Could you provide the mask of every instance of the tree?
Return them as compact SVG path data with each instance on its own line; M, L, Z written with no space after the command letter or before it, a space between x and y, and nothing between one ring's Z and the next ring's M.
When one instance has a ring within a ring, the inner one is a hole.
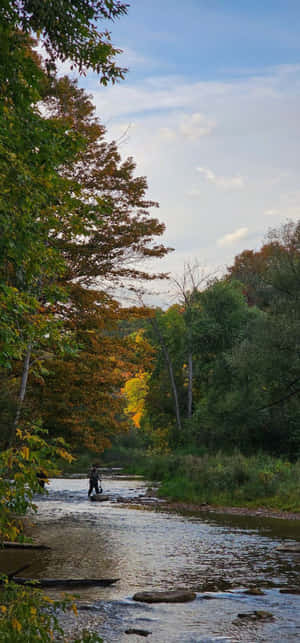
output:
M36 345L45 345L45 337L50 345L59 334L59 323L51 313L51 304L59 297L63 297L63 293L57 282L64 269L64 259L48 242L50 230L61 226L76 188L75 182L59 173L59 167L74 158L81 142L76 134L67 131L65 123L43 118L37 108L45 75L40 68L37 56L32 52L28 38L21 34L8 31L5 43L9 48L11 55L8 67L1 56L0 63L1 77L6 79L0 102L0 177L1 187L0 210L0 307L2 311L0 325L1 365L10 378L15 362L23 361L21 372L21 382L10 440L14 440L16 428L24 398L31 355Z
M46 79L39 65L38 58L21 38L19 54L26 61L26 95L20 104L8 96L8 107L3 112L3 121L10 120L3 131L6 153L11 145L18 174L26 186L22 191L17 181L13 181L13 166L5 153L2 173L4 193L9 192L9 199L3 199L1 223L3 232L0 273L3 278L3 306L5 313L1 329L3 354L9 369L15 361L23 360L20 389L10 438L13 442L24 399L31 362L39 363L46 347L61 339L69 349L70 331L65 332L65 323L73 316L76 309L79 289L99 285L99 279L111 281L152 277L131 264L140 259L163 256L167 250L164 246L153 244L152 237L162 233L165 227L155 219L148 216L148 210L154 203L145 200L146 179L133 177L135 166L131 159L122 162L115 144L107 144L104 139L105 130L94 117L94 108L85 93L66 78L60 81ZM42 99L47 103L48 117L40 115L37 104ZM14 142L11 135L11 123L19 123L20 134ZM17 334L9 331L21 322ZM16 187L9 191L11 183Z
M28 0L5 0L0 7L0 175L1 189L0 216L1 258L0 275L2 282L0 308L5 310L4 320L0 325L0 343L4 368L11 368L12 361L22 356L24 360L18 400L10 440L13 442L24 399L33 347L48 333L44 323L40 328L40 303L64 297L62 291L53 294L52 281L56 283L55 274L61 275L64 270L64 257L49 245L48 232L54 229L58 235L59 223L64 218L74 195L78 194L78 187L58 171L62 163L70 163L81 138L65 128L65 123L42 117L37 108L46 84L46 76L37 57L32 51L31 35L40 37L48 56L46 63L48 77L54 77L57 59L63 61L68 59L81 74L90 68L100 74L103 84L123 77L125 70L115 64L114 57L120 51L111 46L109 32L99 33L95 22L101 20L112 20L126 13L127 5L113 0L75 0L71 2L52 0L46 4ZM17 325L24 312L30 319L28 324Z
M56 59L63 62L68 59L79 72L84 74L90 68L99 75L103 84L124 77L125 69L118 67L114 61L114 57L121 51L112 46L109 31L99 32L96 24L104 20L111 21L127 13L128 4L114 0L48 0L48 2L37 2L33 0L3 0L0 9L0 40L4 43L4 35L8 30L37 35L41 40L47 53L47 70L52 73L56 70ZM5 64L11 64L6 59Z
M186 353L187 369L188 385L187 390L188 394L187 407L187 417L191 419L193 408L193 357L194 347L193 334L194 316L199 312L197 309L197 295L212 279L212 274L208 275L205 272L200 266L198 262L191 263L187 262L184 266L182 277L173 277L172 279L179 302L183 308L183 317L186 328ZM196 302L196 309L194 305Z
M126 284L131 287L135 279L149 279L166 276L157 274L152 275L138 268L139 263L146 259L162 257L170 250L163 245L154 243L154 239L164 232L165 226L155 218L149 216L149 210L159 204L146 199L147 182L145 177L135 177L135 164L131 157L122 162L116 143L108 143L105 139L106 131L94 114L95 109L86 93L77 87L77 83L65 77L49 88L49 94L46 101L47 107L55 117L68 122L70 128L82 136L86 144L80 151L75 163L69 168L67 164L64 169L64 174L78 181L82 189L81 197L74 202L74 213L81 227L76 233L67 226L52 238L52 243L61 249L69 268L68 281L74 280L84 287L104 287L113 283L114 289L121 283L123 289Z

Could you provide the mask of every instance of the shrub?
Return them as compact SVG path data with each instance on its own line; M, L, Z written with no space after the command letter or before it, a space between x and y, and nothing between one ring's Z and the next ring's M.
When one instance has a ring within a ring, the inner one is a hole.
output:
M56 601L44 595L42 591L31 586L20 586L12 582L9 582L7 578L1 577L4 586L1 594L0 605L0 637L1 643L53 643L53 640L59 640L66 643L68 639L59 623L58 617L59 612L71 609L77 614L76 606L71 597L67 597L60 601ZM102 639L97 634L84 632L76 640L77 643L101 643Z

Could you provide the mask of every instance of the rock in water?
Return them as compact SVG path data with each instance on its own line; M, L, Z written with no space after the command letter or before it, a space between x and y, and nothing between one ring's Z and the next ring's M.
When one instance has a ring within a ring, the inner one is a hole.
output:
M284 588L281 588L279 591L284 594L300 594L300 587L288 587Z
M167 602L168 603L180 603L184 602L193 601L196 597L196 593L188 590L171 590L169 591L153 591L138 592L133 596L133 600L140 602L153 603Z
M109 500L109 496L104 494L95 494L90 496L90 500L94 502L100 502Z
M125 630L125 634L135 634L137 635L146 637L152 633L150 631L138 628L127 628L129 629Z
M254 610L256 611L245 613L240 613L238 614L238 618L243 619L247 619L255 621L260 620L273 620L274 618L272 614L272 613L266 611L258 610Z
M276 548L278 552L279 551L295 553L300 553L300 543L294 544L290 543L286 543L281 545Z

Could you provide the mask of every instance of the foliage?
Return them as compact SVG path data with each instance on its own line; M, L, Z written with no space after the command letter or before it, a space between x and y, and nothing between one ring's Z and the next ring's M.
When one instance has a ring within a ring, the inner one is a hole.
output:
M236 451L232 455L228 455L221 451L214 455L206 454L201 456L192 454L182 455L178 452L163 456L147 457L140 455L140 459L131 466L130 470L143 474L149 479L160 481L159 494L172 500L200 504L206 503L217 505L258 507L265 506L283 510L300 511L299 497L300 461L292 464L287 460L272 457L262 453L247 457Z
M28 509L35 510L33 497L36 492L41 492L38 476L42 472L44 477L48 478L58 472L57 465L58 461L62 459L70 462L74 459L67 450L64 440L60 438L50 444L46 439L45 431L38 425L28 426L22 430L17 429L15 446L0 452L0 540L22 541L24 539L22 518Z
M47 108L54 118L67 123L70 129L85 140L85 146L80 149L75 163L65 165L64 174L78 181L81 187L81 196L74 203L73 215L82 228L75 230L67 224L53 240L67 261L68 269L68 283L76 279L77 285L92 287L118 286L132 285L133 280L154 278L149 272L138 269L138 264L145 259L162 257L169 251L164 245L155 243L154 238L163 234L165 227L157 219L149 215L149 210L159 204L146 198L147 182L145 177L135 177L135 164L132 158L122 160L115 142L109 143L105 140L106 130L95 116L95 109L88 95L74 82L65 77L51 84L45 97ZM162 276L155 274L155 278Z
M32 585L24 586L20 586L2 576L2 582L4 582L4 588L1 593L0 616L0 638L2 643L39 643L37 642L49 643L56 639L67 643L68 639L59 623L59 613L68 609L72 609L76 615L77 613L76 605L71 597L66 597L59 601L51 599L45 595L37 588L32 587ZM101 643L102 639L95 634L84 633L76 639L77 643Z
M299 395L300 391L300 318L299 295L300 263L300 222L289 222L278 229L269 232L266 242L259 251L245 251L239 255L225 277L209 282L201 291L194 287L181 293L181 302L164 311L156 311L156 318L165 342L172 365L182 421L181 431L175 433L175 417L171 383L162 345L150 324L146 335L155 349L141 423L141 429L146 437L149 453L183 448L192 450L207 449L215 453L220 449L229 454L237 447L245 454L254 454L260 450L278 457L283 455L294 461L300 456L300 433L299 429L300 407Z
M96 22L113 20L127 13L127 4L114 0L75 0L64 2L53 0L43 3L32 0L5 0L1 3L0 14L0 23L5 29L9 28L15 31L21 30L26 33L33 33L38 35L48 55L47 62L48 71L55 71L57 58L63 62L70 58L72 67L84 74L89 68L100 75L101 82L104 84L124 77L125 69L117 66L113 58L121 51L112 46L109 31L99 32Z
M73 434L84 439L86 446L104 449L110 433L117 429L117 420L122 414L120 389L124 383L124 372L131 372L129 350L123 348L115 330L117 315L123 317L116 302L99 288L99 279L103 290L108 283L124 287L128 280L153 278L148 273L137 268L137 262L146 258L163 256L168 249L153 242L153 236L162 234L164 226L148 215L148 209L158 204L145 200L146 178L134 176L135 166L131 158L123 162L115 144L105 142L105 130L94 116L94 108L87 95L68 79L47 78L26 36L22 36L14 54L18 61L26 89L23 98L19 100L12 67L3 110L3 147L5 151L0 177L6 196L0 204L1 251L0 268L1 285L0 290L0 339L2 375L2 389L0 400L3 430L13 443L18 416L22 408L23 417L44 415L46 424L52 430L55 423L49 416L51 389L57 393L52 415L57 411L67 437ZM37 391L24 401L28 380ZM70 381L69 390L60 385L60 381ZM42 102L47 115L39 113ZM12 137L12 126L19 135ZM42 402L45 398L50 402L44 406Z
M27 404L33 409L40 410L45 426L52 435L64 435L67 440L72 442L74 448L87 448L100 452L110 444L110 436L129 426L123 414L124 401L121 392L121 388L130 371L132 349L125 340L121 340L118 331L119 306L109 298L94 292L80 289L77 299L77 309L70 321L70 327L79 347L77 354L53 356L47 361L47 370L42 379L32 378L29 388Z

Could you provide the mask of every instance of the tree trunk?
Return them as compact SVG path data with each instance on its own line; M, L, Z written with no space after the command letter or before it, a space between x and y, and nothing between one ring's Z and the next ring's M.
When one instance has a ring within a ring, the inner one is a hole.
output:
M188 355L188 418L192 418L192 413L193 393L193 361L192 352L190 351Z
M177 389L175 381L173 367L169 352L167 347L163 336L160 330L157 320L155 318L150 320L156 333L163 351L169 374L171 385L173 397L176 422L179 434L182 434L182 429L180 413L178 398Z
M14 445L16 434L16 430L20 419L22 407L26 392L28 377L29 373L30 361L32 350L32 345L33 344L29 343L27 349L24 361L21 381L19 395L18 397L16 413L11 432L10 441L10 446Z

